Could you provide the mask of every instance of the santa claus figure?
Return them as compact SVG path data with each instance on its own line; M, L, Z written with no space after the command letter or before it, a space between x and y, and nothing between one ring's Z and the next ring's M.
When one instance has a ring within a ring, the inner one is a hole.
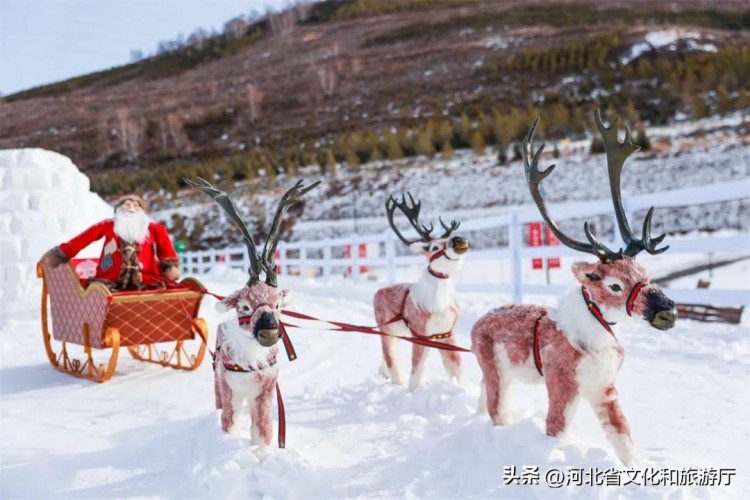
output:
M144 200L136 195L126 195L116 202L114 218L102 221L92 226L72 239L48 251L43 258L48 265L56 267L72 258L88 245L103 238L104 242L95 277L90 280L102 282L113 290L137 290L162 288L180 278L180 267L179 260L166 228L148 217Z

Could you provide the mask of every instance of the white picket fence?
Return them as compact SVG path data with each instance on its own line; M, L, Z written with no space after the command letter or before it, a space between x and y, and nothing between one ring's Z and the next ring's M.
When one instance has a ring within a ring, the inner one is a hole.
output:
M389 283L395 282L397 268L423 264L423 257L397 255L396 246L401 244L391 231L378 234L355 235L345 238L279 243L276 261L280 274L310 275L325 279L346 274L356 283L362 279L361 266L377 271ZM491 283L458 283L457 291L508 293L514 302L520 302L524 295L556 295L564 289L565 285L546 285L523 283L522 266L525 259L581 255L563 246L527 247L523 240L523 229L525 224L542 221L536 206L511 207L506 214L463 222L461 228L472 231L495 228L507 228L509 246L471 253L471 261L488 261L488 266L498 266L503 261L510 264L510 278L507 282ZM654 206L661 208L750 199L750 179L745 180L622 198L626 212L633 213ZM683 253L717 255L750 251L750 233L736 236L669 240L669 256ZM182 256L185 271L189 274L202 274L219 264L246 270L249 265L246 247L234 247L215 250L188 252ZM750 305L750 290L704 289L682 289L666 288L667 294L677 302L692 303L706 303L718 306ZM612 205L609 199L595 201L553 204L548 207L556 220L606 215L612 216ZM360 244L378 252L369 251L366 257L359 257ZM608 244L609 248L619 248L620 242ZM343 254L349 248L350 257L334 256Z

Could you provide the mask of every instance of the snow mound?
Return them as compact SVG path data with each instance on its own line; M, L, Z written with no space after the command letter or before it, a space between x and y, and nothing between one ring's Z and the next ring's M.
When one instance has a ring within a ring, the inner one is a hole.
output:
M13 150L0 150L0 285L2 307L11 312L24 311L38 306L39 282L35 274L35 264L46 250L70 238L95 222L112 216L112 208L97 195L91 192L88 177L79 171L70 159L60 154L42 149L17 149ZM98 256L101 247L93 245L84 250L82 256Z

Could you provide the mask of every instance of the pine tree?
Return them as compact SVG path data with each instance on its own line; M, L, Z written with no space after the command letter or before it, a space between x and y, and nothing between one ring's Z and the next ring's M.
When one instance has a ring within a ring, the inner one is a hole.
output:
M345 155L345 161L348 170L352 171L356 171L360 165L360 161L358 156L353 149L347 149Z
M452 159L454 154L454 151L451 145L450 141L445 141L442 145L441 151L441 155L443 159L447 161Z
M708 114L707 107L704 100L703 95L697 94L692 97L691 104L692 118L697 120L706 117Z
M425 155L429 156L433 155L435 151L431 134L430 132L430 128L426 128L419 132L416 139L415 144L415 151L417 155Z
M645 128L641 125L636 129L636 136L634 142L634 144L640 147L642 151L647 151L651 149L651 144L646 132Z
M470 146L475 154L479 155L484 154L486 145L484 141L483 137L479 130L475 130L471 135L469 141Z
M732 111L732 104L731 99L726 89L723 85L719 85L716 90L717 102L717 112L722 115Z
M398 138L394 133L389 131L386 135L386 153L388 160L393 161L402 159L404 155L403 151L400 145L400 142Z

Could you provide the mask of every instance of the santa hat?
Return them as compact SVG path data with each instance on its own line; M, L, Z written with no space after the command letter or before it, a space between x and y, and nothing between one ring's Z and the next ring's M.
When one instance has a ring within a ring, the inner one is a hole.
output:
M121 197L117 200L114 206L115 210L117 210L121 206L127 201L132 201L138 204L144 212L148 212L148 206L146 202L139 196L135 194L129 194Z

